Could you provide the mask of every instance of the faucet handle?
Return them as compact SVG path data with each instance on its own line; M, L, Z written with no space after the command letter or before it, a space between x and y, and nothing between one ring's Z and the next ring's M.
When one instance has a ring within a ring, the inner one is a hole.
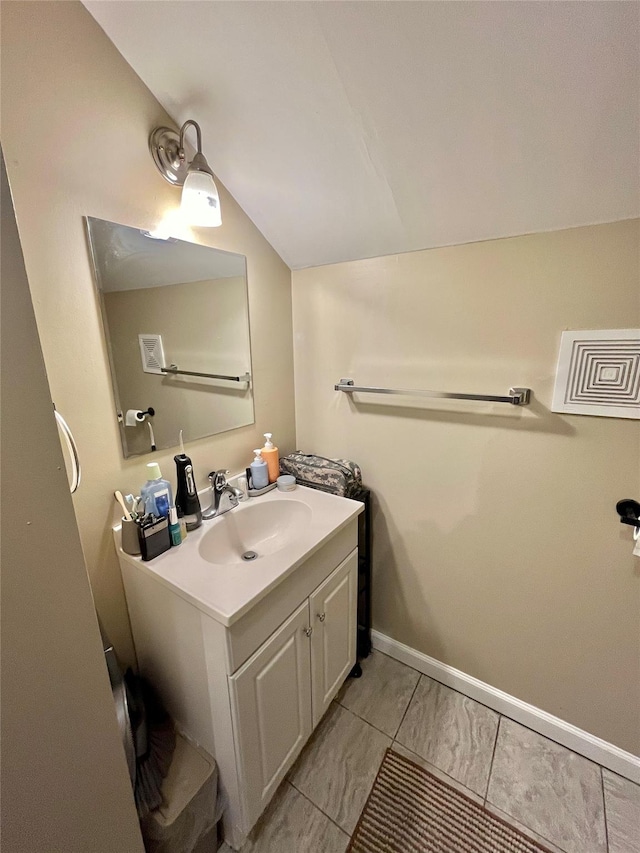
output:
M212 472L208 475L212 486L216 490L221 491L227 485L226 476L229 472L229 470L221 469L216 471Z

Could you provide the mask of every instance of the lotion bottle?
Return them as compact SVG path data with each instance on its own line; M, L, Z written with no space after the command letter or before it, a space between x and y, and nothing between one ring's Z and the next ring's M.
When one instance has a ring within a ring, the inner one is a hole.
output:
M278 448L271 442L272 434L267 432L264 436L266 440L265 445L262 451L262 457L267 464L268 472L268 479L269 483L275 483L279 475L279 459Z
M269 480L267 463L262 459L262 449L254 449L255 457L250 466L251 474L251 478L254 490L258 490L264 488L269 485Z

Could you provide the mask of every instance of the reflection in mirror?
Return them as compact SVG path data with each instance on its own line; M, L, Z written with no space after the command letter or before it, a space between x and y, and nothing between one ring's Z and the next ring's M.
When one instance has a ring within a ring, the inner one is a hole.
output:
M254 423L245 256L171 238L164 240L152 238L147 232L87 216L87 226L96 283L99 291L124 457L177 446L181 429L186 442Z

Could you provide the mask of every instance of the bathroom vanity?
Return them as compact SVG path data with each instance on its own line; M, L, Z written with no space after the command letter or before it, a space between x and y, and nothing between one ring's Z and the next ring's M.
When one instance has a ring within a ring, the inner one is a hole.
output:
M273 492L249 500L191 533L183 544L146 563L121 551L118 527L115 533L140 672L156 687L179 729L215 756L228 805L225 814L225 838L232 848L240 847L356 662L357 554L357 516L364 509L361 503L298 486L293 492ZM247 561L247 551L258 555Z

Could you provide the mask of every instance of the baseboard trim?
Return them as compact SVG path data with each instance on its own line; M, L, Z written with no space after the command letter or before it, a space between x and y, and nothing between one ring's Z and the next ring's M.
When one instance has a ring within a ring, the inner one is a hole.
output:
M506 716L517 722L634 782L640 784L640 758L567 722L412 648L377 631L372 631L372 643L374 648Z

